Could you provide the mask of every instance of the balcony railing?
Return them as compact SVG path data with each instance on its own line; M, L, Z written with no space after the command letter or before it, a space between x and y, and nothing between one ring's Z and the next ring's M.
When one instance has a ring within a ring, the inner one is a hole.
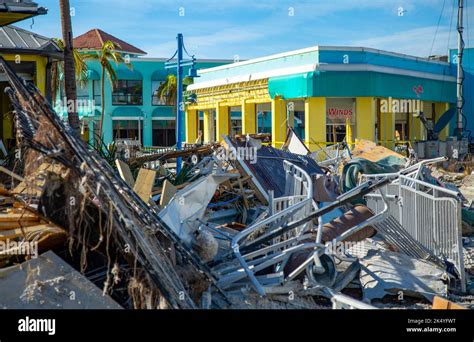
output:
M143 99L142 95L132 94L113 94L112 97L112 101L113 105L142 105L143 103Z

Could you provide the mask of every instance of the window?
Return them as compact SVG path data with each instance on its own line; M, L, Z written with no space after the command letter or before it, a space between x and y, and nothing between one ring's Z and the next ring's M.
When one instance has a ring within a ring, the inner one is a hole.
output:
M294 114L294 130L296 134L300 139L304 140L305 138L305 125L304 127L305 121L305 112L303 111L295 111Z
M101 81L99 80L94 80L93 83L93 99L95 103L96 106L101 106Z
M89 99L89 92L88 81L81 81L83 82L78 81L77 83L76 81L76 87L77 99L80 100L85 100Z
M258 111L257 114L257 133L267 133L271 134L272 130L271 121L271 111Z
M356 116L355 103L355 98L327 98L326 119L326 142L342 142L346 136L346 125L350 124L353 134L356 132L355 121Z
M166 105L166 101L162 101L158 93L158 91L159 87L166 81L152 81L152 105L155 106L159 106Z
M231 119L231 128L230 132L231 136L239 135L242 134L242 121L239 117L239 119Z
M113 91L112 97L112 101L113 105L142 105L143 101L142 100L142 80L119 80L116 86Z
M153 130L152 132L153 146L160 147L165 147L174 146L176 143L176 129L175 120L153 120L152 126Z
M118 139L139 140L140 138L139 129L140 125L138 120L114 120L113 123L113 134L114 140Z

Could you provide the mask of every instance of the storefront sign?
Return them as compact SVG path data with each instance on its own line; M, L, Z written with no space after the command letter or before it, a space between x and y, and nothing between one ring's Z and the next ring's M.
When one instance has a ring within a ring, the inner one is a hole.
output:
M326 106L327 120L328 124L345 124L348 119L351 122L355 122L355 99L351 98L328 98L327 101Z

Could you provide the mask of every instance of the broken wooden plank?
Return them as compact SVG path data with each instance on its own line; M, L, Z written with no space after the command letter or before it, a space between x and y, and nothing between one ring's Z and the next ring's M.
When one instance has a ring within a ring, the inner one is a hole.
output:
M41 232L45 232L49 231L54 232L60 232L60 228L54 225L50 224L43 224L41 225L37 225L21 228L17 228L9 230L4 230L0 231L0 241L3 241L9 239L15 239L19 237L23 237L25 235L30 233Z
M152 170L144 169L140 169L139 173L136 180L135 185L133 189L144 202L148 203L149 199L150 199L156 175L156 171Z
M132 189L135 185L135 181L131 172L129 165L122 161L116 158L115 162L120 176Z
M6 168L2 166L0 166L0 171L12 177L21 182L25 181L24 180L24 178L11 171Z
M435 296L433 300L432 309L439 310L463 310L468 309L456 303L450 301L444 298L437 296Z
M160 206L163 207L167 205L175 194L176 194L177 190L177 189L170 181L166 180L165 180L163 184L163 189L161 193L160 202Z

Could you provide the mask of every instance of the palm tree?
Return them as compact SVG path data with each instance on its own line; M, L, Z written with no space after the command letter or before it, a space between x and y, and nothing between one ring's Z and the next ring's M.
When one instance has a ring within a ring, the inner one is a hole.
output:
M177 99L177 77L173 74L169 74L166 79L159 87L156 91L161 101L167 105L176 105ZM185 77L183 80L183 91L185 91L187 86L193 83L193 78L189 77Z
M112 65L111 61L114 61L116 65L123 63L128 67L131 68L131 65L126 62L122 54L117 50L121 50L121 46L111 41L106 41L102 46L101 50L96 52L84 54L82 57L85 61L88 60L94 60L99 62L101 66L102 71L101 84L101 108L102 108L100 124L99 128L100 136L101 140L103 136L103 123L105 111L105 78L106 74L111 84L112 90L115 85L117 81L117 75Z
M75 79L79 81L79 85L82 87L85 87L88 76L88 68L81 54L77 49L73 49L73 53L75 70ZM54 96L58 93L59 85L61 81L61 74L65 75L64 74L64 61L57 61L52 64L51 71L51 93L53 96L53 103L55 99ZM57 38L52 38L60 50L64 50L64 40Z
M71 21L69 0L60 0L60 12L62 27L62 32L64 44L64 69L65 91L67 100L72 102L75 105L71 106L67 105L68 115L68 121L71 128L77 133L79 132L79 117L77 111L76 104L77 96L76 89L75 70L73 50L73 40L72 25Z

